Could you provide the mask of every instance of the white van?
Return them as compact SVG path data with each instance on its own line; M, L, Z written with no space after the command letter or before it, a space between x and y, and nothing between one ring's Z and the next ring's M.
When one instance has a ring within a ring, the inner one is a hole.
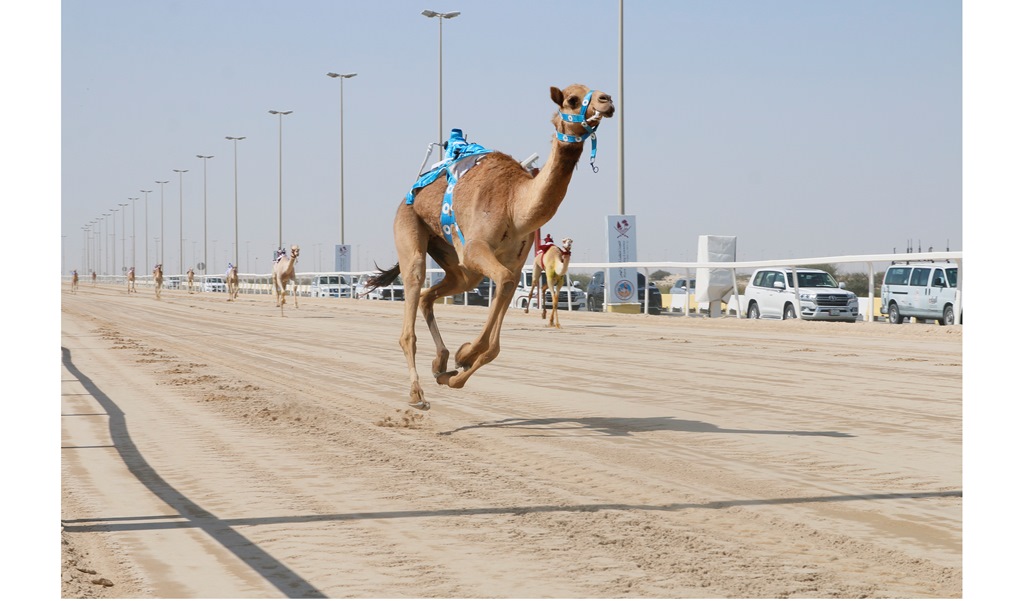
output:
M888 317L889 323L900 324L907 317L913 317L919 320L932 319L943 325L953 325L955 316L954 307L958 277L958 266L954 263L907 263L891 264L886 271L881 288L881 303L880 312Z

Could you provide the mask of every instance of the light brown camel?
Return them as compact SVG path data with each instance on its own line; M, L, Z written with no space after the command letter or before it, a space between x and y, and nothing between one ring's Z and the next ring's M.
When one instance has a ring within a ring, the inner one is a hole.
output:
M72 292L77 292L79 284L79 275L76 269L73 273L71 288Z
M153 275L155 294L157 300L161 299L161 292L163 281L163 273L162 264L157 264L153 271Z
M563 199L588 137L604 117L611 117L615 111L611 96L576 83L562 90L551 86L550 97L559 109L551 120L555 128L550 159L535 176L509 155L492 151L458 179L451 204L460 234L446 241L440 218L447 182L441 176L417 192L411 205L404 200L399 203L393 227L399 264L370 278L370 287L387 286L401 274L405 292L404 319L399 342L406 357L410 382L410 404L420 409L429 409L415 366L416 341L415 324L418 311L422 313L435 344L436 354L431 366L436 383L460 389L474 372L497 357L499 350L500 329L534 239L535 232L553 217ZM448 371L449 352L441 337L434 314L434 302L439 298L458 294L477 286L485 275L497 285L484 328L474 341L463 344L456 353L455 362L463 371ZM422 292L428 253L446 273L441 281Z
M295 275L295 264L299 255L299 247L292 244L290 256L279 260L274 264L273 271L273 276L276 302L276 306L281 307L281 315L284 316L284 307L286 300L287 285L290 280L293 284L293 296L296 308L298 308L297 285L297 279Z
M239 288L239 283L237 267L232 266L228 272L226 278L226 285L228 297L228 302L237 299Z
M560 328L560 323L558 317L558 300L561 287L564 283L571 255L571 247L573 242L572 238L563 238L561 249L556 245L552 245L542 252L536 254L533 267L533 275L532 282L526 305L525 313L529 312L530 301L533 297L534 290L538 289L538 303L542 310L542 319L547 318L547 310L545 302L545 292L550 289L552 293L552 308L548 326ZM540 284L543 276L544 285Z
M127 281L128 293L130 294L134 292L137 293L136 287L136 283L135 270L132 266L127 273Z
M91 276L92 282L92 286L95 287L97 280L97 275L95 271L92 271Z
M189 294L193 294L194 276L194 270L190 267L187 272L187 290Z

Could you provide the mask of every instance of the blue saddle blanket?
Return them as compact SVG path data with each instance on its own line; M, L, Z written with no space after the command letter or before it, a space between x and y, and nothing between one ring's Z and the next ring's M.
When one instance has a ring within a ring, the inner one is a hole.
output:
M446 150L444 160L432 166L430 170L419 177L407 194L405 200L406 204L413 204L416 193L436 180L444 173L448 183L442 203L440 219L441 228L447 242L453 245L453 233L457 234L464 246L465 239L457 222L452 204L454 188L459 178L479 162L479 160L492 151L478 144L467 142L461 129L452 129Z

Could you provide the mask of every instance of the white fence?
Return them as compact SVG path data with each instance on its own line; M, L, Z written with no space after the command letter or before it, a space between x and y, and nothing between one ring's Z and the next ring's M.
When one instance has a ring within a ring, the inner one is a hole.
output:
M650 282L650 272L660 270L681 274L688 280L695 277L695 270L699 268L728 269L732 271L733 293L738 299L740 295L737 284L736 272L745 273L764 267L795 267L823 264L866 264L869 282L868 315L873 311L876 266L883 267L895 261L956 261L958 268L957 289L954 309L955 323L959 323L961 313L963 282L963 252L930 252L926 253L910 253L816 257L812 258L754 261L720 262L641 262L619 263L570 263L570 271L578 273L582 271L592 272L617 267L635 267L644 274L646 281ZM240 294L273 294L272 274L245 274L239 273ZM351 287L362 275L374 273L365 271L333 272L304 272L296 274L301 283L298 287L299 295L310 296L310 282L320 275L342 275ZM164 275L164 289L185 289L187 278L181 275ZM96 275L98 284L127 286L126 279L123 275ZM136 287L153 288L152 276L136 276ZM194 279L197 291L202 293L203 283L208 276L224 280L221 274L206 276L196 275ZM80 275L79 287L86 287L92 284L91 275ZM649 299L647 294L641 314L647 315ZM684 312L689 314L689 303L684 303ZM429 273L444 273L439 269L430 269ZM737 310L737 317L744 318L743 311ZM353 297L354 286L345 297ZM71 276L64 276L64 282L70 282ZM609 304L604 302L605 311Z

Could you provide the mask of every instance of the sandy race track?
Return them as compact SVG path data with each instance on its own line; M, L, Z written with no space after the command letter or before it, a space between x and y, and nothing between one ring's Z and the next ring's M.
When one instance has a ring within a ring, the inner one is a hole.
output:
M420 321L418 367L432 410L409 410L406 364L398 344L402 305L384 301L303 298L281 317L269 295L226 302L226 295L168 290L158 302L149 289L128 297L123 288L83 285L77 294L62 290L61 367L63 595L69 597L456 598L962 597L962 331L960 326L808 323L562 312L560 331L547 328L539 314L510 310L503 329L501 355L459 390L437 387L429 376L434 345ZM477 334L486 316L483 307L438 306L438 323L451 352Z

